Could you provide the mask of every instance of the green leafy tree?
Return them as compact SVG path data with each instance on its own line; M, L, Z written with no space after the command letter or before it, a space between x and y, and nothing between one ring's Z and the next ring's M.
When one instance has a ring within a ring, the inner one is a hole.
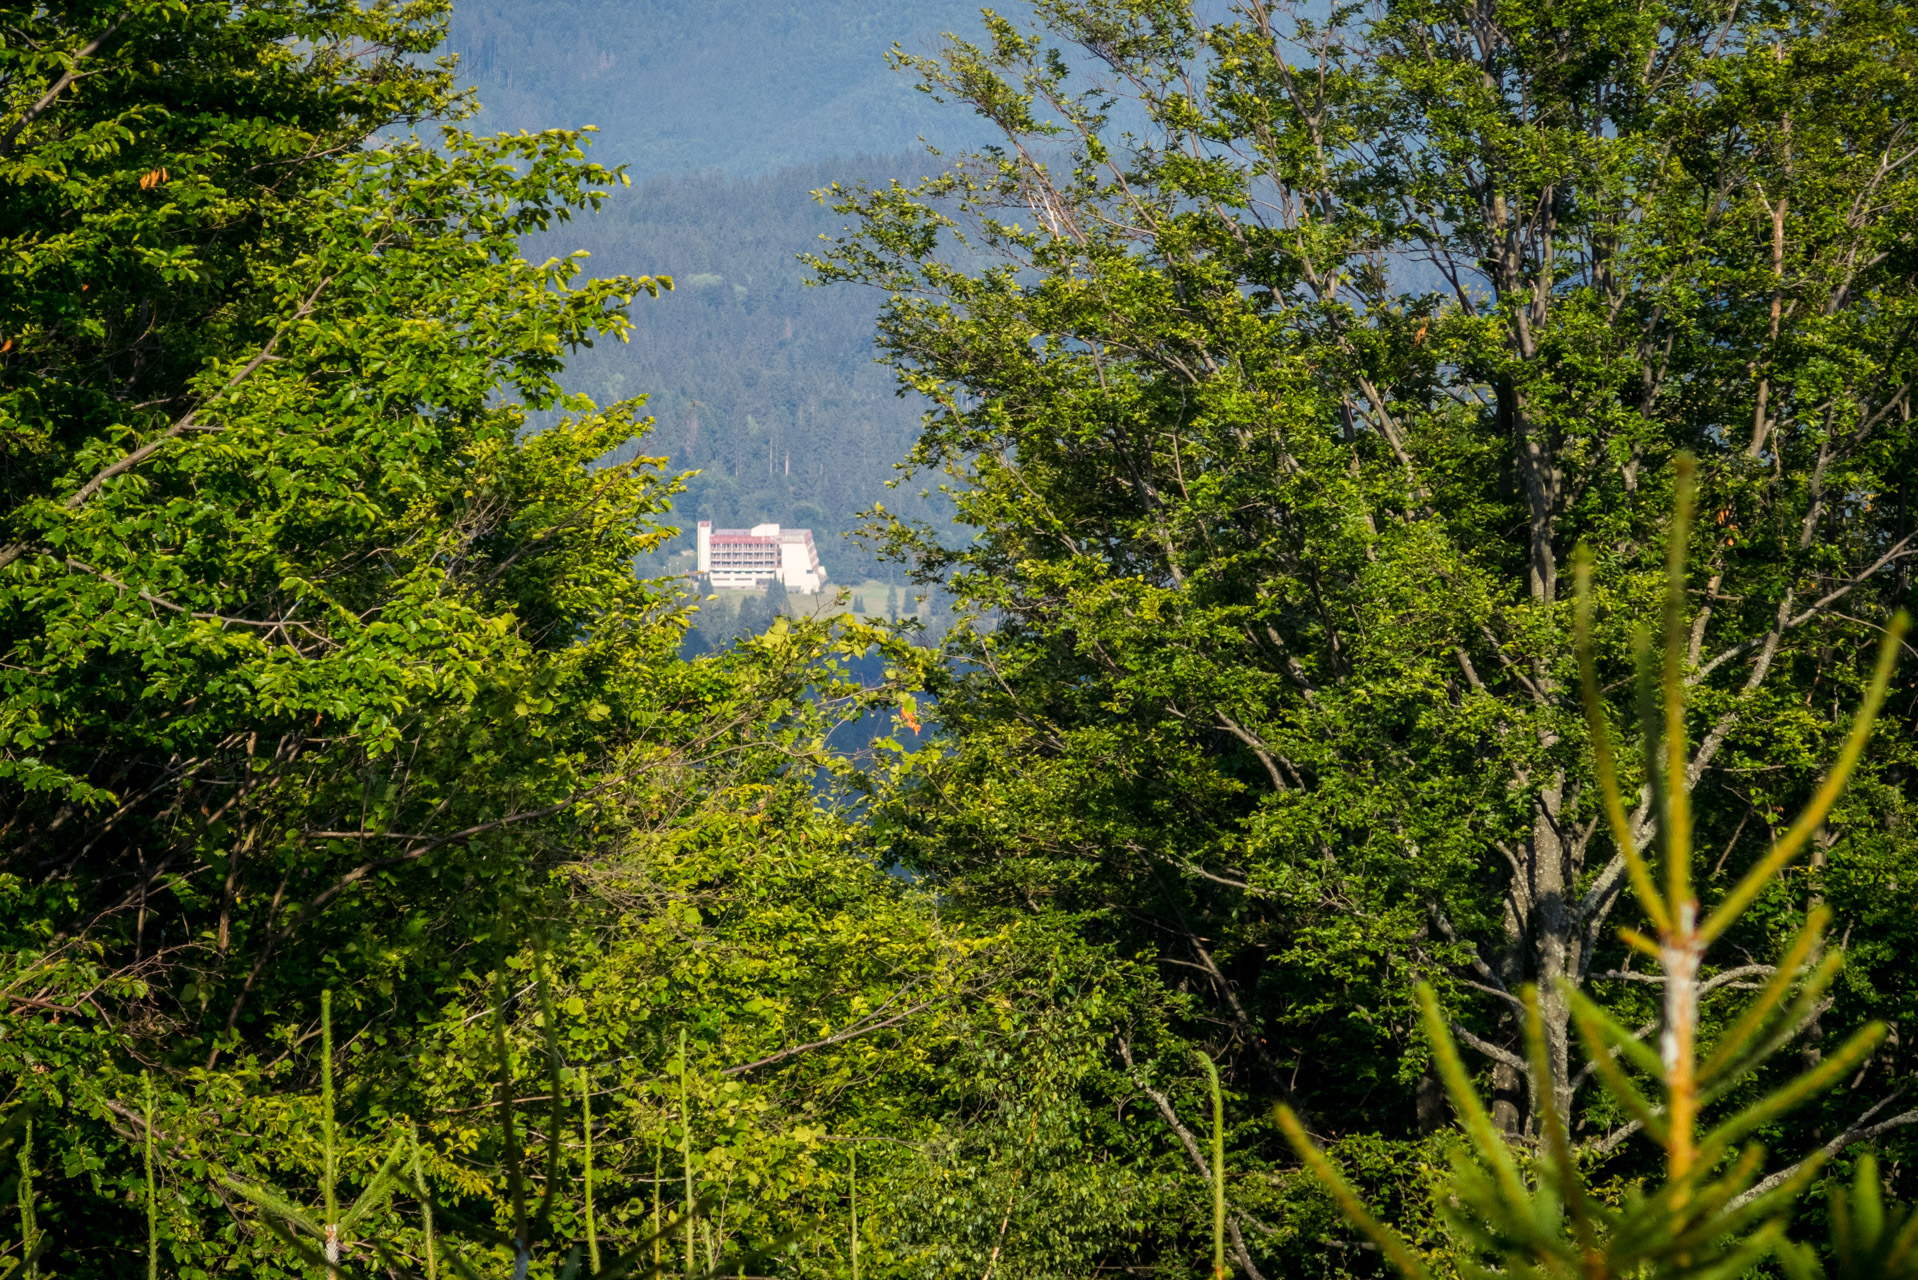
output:
M151 223L184 183L33 216L24 235L90 241L101 262L73 258L74 318L27 315L46 295L16 291L7 414L46 440L14 473L3 583L10 884L30 895L58 883L41 917L63 940L29 965L87 952L143 978L179 1052L213 1065L244 1030L255 999L275 1000L273 958L317 972L353 951L349 935L311 932L334 900L488 871L537 847L530 830L631 766L621 683L677 641L677 627L658 621L663 596L625 571L669 489L642 463L590 476L585 465L636 430L629 405L602 414L584 402L552 430L526 435L526 411L562 402L555 376L565 347L620 330L620 309L647 281L571 284L577 263L528 264L514 252L519 234L601 194L611 174L581 162L574 136L365 145L351 132L328 138L301 200L262 218L213 312L180 321L193 343L223 314L254 307L252 327L148 383L112 373L124 336L102 327L148 279L115 282L125 243L150 229L193 274L194 242ZM233 14L219 33L282 71L292 101L368 70L341 49L371 35L357 15L298 48L278 34L305 29ZM151 66L141 44L115 41L95 52L101 74L32 119L16 140L15 166L53 164L91 105L92 86L113 84L117 53L152 101L196 64ZM429 31L408 24L393 30L393 73ZM236 230L224 214L200 233L223 253ZM112 175L74 175L66 190L107 191ZM261 147L278 151L300 140L297 118ZM196 152L164 155L169 173L191 174ZM97 347L73 352L92 315ZM217 159L219 131L200 137Z
M1189 1027L1256 1115L1286 1100L1323 1136L1415 1141L1444 1115L1411 991L1432 980L1456 1036L1490 1073L1498 1128L1536 1134L1548 1097L1588 1156L1639 1167L1628 1127L1573 1055L1572 991L1643 1022L1651 987L1613 936L1637 916L1584 749L1562 565L1580 540L1594 547L1600 665L1629 671L1627 621L1660 593L1676 454L1698 455L1702 538L1688 569L1684 678L1703 892L1724 890L1763 854L1845 727L1869 649L1910 583L1917 446L1910 425L1912 31L1893 7L1376 4L1313 11L1248 0L1217 16L1176 0L1046 0L1032 29L992 17L987 41L906 60L933 92L976 111L1000 137L931 183L836 192L856 227L817 267L892 293L879 336L904 385L934 402L913 462L948 471L967 540L886 525L892 551L995 625L977 632L937 692L945 738L895 805L898 856L972 910L1071 912L1092 936L1149 958L1206 1012ZM1852 929L1852 970L1800 1045L1909 1010L1911 725L1888 722L1799 874L1770 883L1729 944L1763 954L1821 897ZM1918 1114L1893 1107L1904 1050L1874 1058L1872 1096L1827 1095L1788 1140L1901 1129ZM1233 1191L1239 1269L1305 1242L1262 1217L1274 1194L1249 1178ZM1522 1034L1525 984L1539 990L1549 1070L1534 1091ZM1652 782L1624 765L1629 831L1643 844L1658 812ZM1729 963L1702 978L1706 1017L1758 969ZM1255 1168L1290 1162L1271 1130L1243 1147ZM1603 700L1630 723L1630 684L1607 681ZM1382 1162L1412 1178L1414 1147Z
M701 665L677 658L686 622L677 589L634 577L675 487L649 458L594 465L645 430L634 401L601 408L561 387L568 352L626 332L628 304L663 281L583 278L578 258L527 261L522 239L600 201L623 178L584 159L580 134L416 138L411 127L467 109L446 68L429 63L446 15L443 3L8 6L0 55L0 431L6 450L0 512L0 1071L8 1121L39 1111L31 1182L36 1264L54 1273L120 1273L157 1254L159 1271L301 1270L300 1256L262 1227L320 1222L283 1195L262 1219L208 1172L222 1169L249 1188L384 1184L396 1113L419 1069L411 1045L468 973L519 952L546 902L637 831L693 841L787 770L810 780L831 707L889 692L831 694L830 664L871 641L804 624L753 650ZM337 992L354 1095L315 1108L308 1039L325 989ZM137 1108L142 1067L157 1075L156 1103Z
M403 1029L365 1005L343 1014L336 1041L360 1045L329 1136L326 1076L278 1069L251 1081L230 1073L200 1095L224 1117L218 1128L180 1117L165 1135L176 1172L212 1160L250 1205L238 1239L255 1268L324 1268L322 1219L274 1189L333 1181L361 1188L337 1265L350 1276L370 1264L471 1274L623 1274L651 1260L693 1274L772 1260L800 1276L838 1275L850 1264L854 1204L841 1170L850 1143L859 1148L858 1220L862 1275L1018 1264L1030 1274L1071 1276L1104 1250L1102 1230L1138 1196L1135 1171L1110 1155L1124 1127L1098 1103L1113 1087L1104 1049L1110 1019L1144 1013L1139 970L1084 947L1050 921L983 932L947 926L926 894L876 866L863 828L819 806L812 772L772 769L743 788L758 801L680 821L629 825L618 849L566 869L563 891L539 899L540 919L499 935L504 943L530 932L541 940L475 960L434 1021ZM206 1204L192 1261L214 1256L223 1213ZM734 652L736 657L793 642L784 626ZM417 1144L395 1149L396 1116L417 1117ZM410 1164L398 1197L385 1202L396 1153ZM596 1245L601 1266L581 1271Z
M1618 786L1611 735L1589 651L1591 557L1578 560L1582 679L1598 788L1636 896L1656 935L1626 931L1626 941L1658 965L1663 1007L1656 1046L1570 987L1560 994L1573 1008L1584 1060L1663 1158L1663 1173L1613 1205L1593 1187L1554 1098L1543 996L1534 985L1523 988L1528 1056L1541 1111L1537 1160L1526 1170L1482 1103L1429 988L1420 988L1427 1033L1469 1144L1457 1151L1442 1211L1470 1273L1582 1277L1747 1274L1773 1254L1793 1277L1810 1277L1823 1271L1816 1254L1784 1236L1792 1210L1830 1148L1760 1180L1766 1152L1747 1138L1841 1080L1872 1053L1889 1029L1871 1022L1795 1078L1750 1097L1749 1078L1790 1043L1842 969L1842 953L1823 945L1830 912L1816 907L1750 1003L1713 1038L1704 1036L1699 979L1706 953L1809 844L1844 789L1878 715L1909 617L1894 617L1847 740L1812 799L1769 850L1709 910L1697 899L1691 775L1684 706L1686 551L1691 515L1690 458L1681 458L1677 519L1672 530L1661 655L1644 646L1640 675L1644 755L1657 797L1654 850L1641 845ZM1918 1228L1885 1215L1875 1162L1861 1162L1851 1204L1836 1190L1832 1214L1834 1258L1843 1274L1906 1275L1914 1270ZM1295 1114L1282 1108L1280 1117L1295 1148L1402 1275L1423 1278L1430 1269L1403 1237L1378 1222L1306 1135Z

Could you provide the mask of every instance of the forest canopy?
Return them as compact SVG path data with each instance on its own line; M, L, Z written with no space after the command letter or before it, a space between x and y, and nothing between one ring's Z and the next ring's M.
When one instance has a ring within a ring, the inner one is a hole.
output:
M1902 1276L1918 1273L1910 1173L1918 670L1910 644L1918 295L1918 35L1893 5L1406 1L1295 10L1264 0L1044 0L895 62L990 146L817 177L833 235L806 263L835 323L864 313L895 388L929 407L899 462L945 483L951 512L841 485L873 552L958 621L932 646L898 612L774 611L724 644L687 643L700 603L651 566L692 502L718 510L762 447L691 476L685 412L646 417L647 370L698 361L701 341L786 362L804 395L881 399L842 346L789 333L797 287L698 256L683 184L632 185L574 130L482 135L445 39L447 0L0 3L0 1044L1 1276L791 1276ZM798 455L869 475L883 431L820 432ZM652 234L659 266L603 276L577 248L598 238L635 262ZM573 222L611 200L640 201L622 224Z

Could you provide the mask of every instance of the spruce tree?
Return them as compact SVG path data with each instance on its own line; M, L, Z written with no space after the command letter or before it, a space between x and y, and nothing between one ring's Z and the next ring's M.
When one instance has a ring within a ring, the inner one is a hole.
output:
M1483 1102L1430 986L1419 988L1425 1029L1466 1139L1438 1201L1468 1271L1581 1278L1743 1275L1774 1257L1795 1277L1820 1272L1817 1251L1786 1236L1797 1202L1840 1142L1826 1145L1769 1173L1757 1134L1844 1079L1886 1039L1886 1024L1869 1022L1806 1070L1781 1080L1765 1071L1812 1018L1843 966L1843 950L1826 942L1830 911L1816 906L1770 967L1756 997L1716 1029L1700 1014L1707 955L1814 839L1856 768L1882 707L1909 618L1894 617L1845 742L1808 804L1758 861L1713 903L1700 903L1684 673L1689 624L1686 565L1693 502L1691 459L1681 457L1677 517L1672 530L1661 646L1642 645L1640 731L1656 813L1649 849L1628 814L1592 648L1592 556L1582 548L1576 560L1581 678L1592 756L1605 814L1652 932L1621 931L1628 944L1656 966L1663 1008L1656 1036L1623 1025L1568 983L1559 995L1571 1004L1583 1059L1636 1129L1662 1156L1662 1169L1618 1203L1596 1189L1557 1096L1542 992L1523 987L1530 1086L1538 1101L1535 1158L1524 1163ZM1835 1191L1832 1249L1844 1274L1891 1276L1918 1272L1918 1219L1887 1225L1874 1163L1864 1162L1850 1200ZM1378 1221L1307 1135L1296 1115L1282 1105L1279 1116L1293 1144L1349 1215L1407 1280L1425 1280L1429 1266L1401 1235Z

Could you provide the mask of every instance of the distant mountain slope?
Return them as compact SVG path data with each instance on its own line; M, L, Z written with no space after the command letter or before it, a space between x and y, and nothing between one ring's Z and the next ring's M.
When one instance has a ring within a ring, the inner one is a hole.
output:
M917 175L927 170L927 156L830 160L748 180L696 174L649 181L617 193L601 213L562 226L527 248L534 256L588 249L591 272L671 274L679 287L633 308L636 331L629 345L605 343L574 358L571 383L602 401L645 393L660 426L643 449L670 457L673 468L702 470L676 506L680 523L707 518L722 526L746 526L765 520L815 529L822 559L835 580L845 583L883 570L840 535L853 528L855 512L881 500L892 509L931 519L945 519L943 503L920 501L917 484L886 490L916 434L920 406L896 396L890 375L873 362L873 331L879 295L846 287L810 288L797 256L842 225L840 217L814 203L808 193L832 181Z
M971 0L540 0L458 0L447 46L462 57L462 74L478 87L485 109L479 128L512 130L597 124L602 131L596 159L632 165L636 176L647 177L692 169L751 175L835 155L894 151L911 146L921 133L952 143L969 122L962 114L941 111L884 62L894 41L912 52L930 52L944 31L979 32L978 4Z
M597 124L594 159L630 166L636 182L596 215L563 225L527 248L532 255L591 250L591 272L671 274L680 288L635 306L635 340L579 354L571 382L603 401L647 392L661 427L644 448L701 474L677 505L676 518L745 526L767 519L816 530L824 563L841 583L883 570L842 536L872 503L942 520L942 504L918 502L916 487L885 489L915 437L919 406L895 397L890 377L871 360L878 297L849 289L807 289L797 256L840 228L840 218L812 202L808 192L839 179L915 177L930 168L917 136L962 145L971 117L939 108L884 62L891 45L928 53L945 31L980 33L977 0L456 0L448 42L485 107L471 127L491 131Z

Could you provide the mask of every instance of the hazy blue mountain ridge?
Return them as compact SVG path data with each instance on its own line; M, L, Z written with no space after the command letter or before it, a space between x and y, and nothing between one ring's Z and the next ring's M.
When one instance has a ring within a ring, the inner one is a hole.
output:
M968 119L939 107L886 65L885 55L895 42L910 52L931 52L944 32L978 33L978 6L968 0L919 0L895 5L863 0L598 0L463 0L455 6L448 42L485 105L477 128L514 130L592 124L601 128L597 159L631 165L637 178L696 169L746 175L858 152L889 153L911 146L921 134L943 142L960 141Z

